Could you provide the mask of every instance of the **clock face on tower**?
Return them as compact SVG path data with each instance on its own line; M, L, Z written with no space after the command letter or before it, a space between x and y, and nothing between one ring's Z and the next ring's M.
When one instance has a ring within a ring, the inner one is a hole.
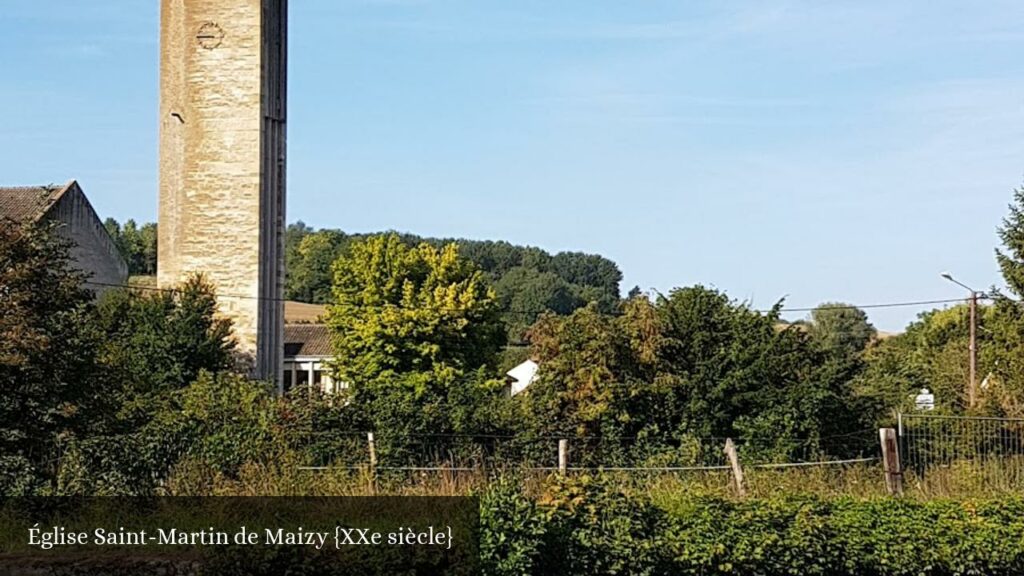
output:
M212 50L220 46L225 36L225 32L219 25L214 22L205 22L199 29L196 38L200 46L205 49Z

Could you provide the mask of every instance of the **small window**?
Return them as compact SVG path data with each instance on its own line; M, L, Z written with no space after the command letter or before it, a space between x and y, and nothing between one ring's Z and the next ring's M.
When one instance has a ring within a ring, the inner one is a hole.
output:
M284 371L283 384L283 389L286 394L293 386L293 371L289 365Z

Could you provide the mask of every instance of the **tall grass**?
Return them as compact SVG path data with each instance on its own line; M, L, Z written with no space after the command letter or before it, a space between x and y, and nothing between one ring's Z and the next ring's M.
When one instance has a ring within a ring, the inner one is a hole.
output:
M247 463L232 477L212 470L195 460L182 460L162 488L163 494L183 496L358 496L381 495L421 496L454 496L478 493L496 479L513 477L530 492L539 492L547 479L559 473L517 468L461 470L384 470L374 475L367 467L309 469L300 457L286 453L271 461ZM745 489L748 498L767 498L781 496L799 496L873 498L887 495L881 464L875 462L779 469L749 468L745 470ZM904 474L904 497L920 500L939 498L985 498L1024 493L1024 479L1017 474L1018 466L990 459L982 461L958 461L947 465L931 467L922 474L907 469ZM729 470L686 471L595 471L569 470L568 475L601 475L612 480L627 492L648 495L655 499L680 495L704 495L731 499L739 497Z

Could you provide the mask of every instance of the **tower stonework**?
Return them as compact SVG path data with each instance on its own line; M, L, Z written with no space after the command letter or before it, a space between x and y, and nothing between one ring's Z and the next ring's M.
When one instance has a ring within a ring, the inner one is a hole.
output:
M220 312L233 320L240 349L254 356L254 377L279 383L283 358L283 312L287 64L287 0L161 0L160 165L158 281L161 287L173 287L192 274L203 273L217 290Z

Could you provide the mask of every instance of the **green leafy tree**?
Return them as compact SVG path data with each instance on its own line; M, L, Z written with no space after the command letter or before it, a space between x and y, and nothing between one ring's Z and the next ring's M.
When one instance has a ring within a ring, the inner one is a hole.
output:
M112 218L107 218L104 222L104 226L116 246L127 263L130 275L155 275L157 271L158 241L158 229L156 223L145 223L140 228L135 221L130 219L123 226Z
M530 331L533 354L542 367L538 379L524 396L525 404L523 419L524 427L538 435L575 437L579 439L601 435L608 423L621 422L629 417L620 401L630 376L623 360L626 353L626 343L614 317L602 314L592 305L564 317L545 315Z
M171 395L171 400L147 428L147 435L159 448L151 452L165 456L165 461L174 461L169 456L176 455L198 460L215 471L233 476L246 462L263 462L285 446L280 427L282 405L265 382L252 381L242 376L228 373L214 374L202 371L195 382Z
M1019 302L1024 295L1024 187L1014 191L1013 202L1009 207L1009 213L998 231L1003 247L995 253L1006 285L1017 300L1005 297L997 291L989 312L982 314L980 353L981 362L987 366L982 373L991 376L987 382L992 385L981 390L983 404L982 408L988 411L1024 418L1024 306Z
M167 402L170 393L190 385L202 371L216 372L228 369L232 364L235 348L230 320L218 316L215 289L201 276L194 276L175 289L155 292L119 290L109 293L97 308L96 326L105 336L100 355L118 385L107 392L119 397L123 426L136 426L146 421Z
M513 305L510 298L502 300L503 318L508 326L510 335L514 338L521 336L523 326L534 323L543 311L565 314L593 302L601 312L611 314L616 312L620 298L621 271L615 263L601 256L574 252L565 252L552 255L536 247L515 246L506 242L480 241L462 239L454 240L422 239L407 234L402 239L411 244L425 242L438 247L448 242L456 242L462 254L490 277L501 295L503 289L524 281L535 291L541 283L559 291L567 288L569 298L556 294L556 304L549 307L526 305L525 313ZM533 279L524 278L524 269L532 272ZM553 278L561 279L560 286L554 287ZM566 304L573 301L572 307L566 310ZM531 301L536 302L537 298L532 296Z
M768 314L758 313L718 292L698 286L676 290L651 302L641 296L628 301L619 315L602 315L594 305L563 318L547 316L530 331L533 355L542 364L539 378L523 399L523 421L542 434L573 434L580 438L592 436L676 439L736 436L774 439L756 448L770 455L787 456L808 445L828 449L816 440L858 430L861 423L854 406L852 391L836 372L822 368L828 364L806 334L795 327L778 329L778 309Z
M1003 246L1002 249L996 249L996 258L1002 272L1003 277L1010 291L1019 297L1024 297L1024 187L1014 191L1013 201L1008 208L1009 212L998 231Z
M135 274L144 269L144 264L142 255L143 251L143 242L139 228L134 220L129 219L123 226L121 233L120 244L121 250L129 265L129 269L130 273Z
M23 227L8 221L0 222L0 391L0 493L7 495L30 493L38 490L52 479L60 440L68 435L86 433L101 419L105 409L100 369L96 362L99 337L90 320L91 294L83 289L84 275L71 267L69 243L59 237L52 226Z
M285 232L285 244L286 254L289 254L298 247L304 237L315 230L300 220L287 226Z
M499 278L494 285L502 311L502 317L508 329L509 340L516 342L522 341L529 326L546 311L562 315L568 314L581 306L581 301L570 284L554 273L523 267L514 267Z
M551 256L539 248L516 246L506 241L480 241L458 240L461 255L477 265L480 269L494 277L499 277L511 270L518 267L524 267L534 269L546 269L549 265ZM427 242L436 245L440 241L427 239ZM412 240L417 243L422 240L417 238Z
M331 302L332 266L347 245L348 237L339 231L331 230L323 230L305 234L292 253L292 258L288 273L287 289L289 298L304 302L322 304Z
M236 374L201 371L194 382L182 388L168 391L150 419L130 432L114 436L87 437L70 441L62 458L58 482L58 493L62 495L152 495L158 487L157 481L167 480L172 489L193 494L210 494L215 479L237 478L245 465L281 461L293 454L288 444L287 423L287 404L273 394L267 383L251 380Z
M121 225L117 220L109 216L103 223L105 229L120 251L121 249Z
M861 354L877 335L877 331L870 323L864 311L848 304L834 302L821 304L812 311L808 331L814 343L827 352L841 358L853 358Z
M141 247L140 259L141 261L141 269L138 274L151 276L157 274L158 250L158 229L156 223L145 223L139 230L139 236Z
M574 252L563 252L554 256L551 261L551 270L569 283L577 285L581 287L594 289L594 300L602 304L602 299L606 298L615 303L620 296L619 287L623 275L616 264L600 256Z
M700 436L734 436L741 432L751 435L770 425L775 435L797 437L811 434L822 424L821 415L814 413L827 399L806 396L812 391L802 387L828 389L828 384L808 381L814 361L804 334L794 328L778 330L779 307L766 315L750 310L746 305L733 303L725 294L698 286L673 290L668 297L660 297L658 307L666 341L661 351L668 372L677 375L679 383L673 390L671 401L681 425Z
M303 239L315 231L301 221L287 225L284 236L286 269L285 292L285 297L290 300L294 300L312 303L308 295L311 291L308 287L304 286L295 279L295 270L301 267L302 258L298 251Z
M334 303L328 309L327 321L333 333L336 377L350 384L355 405L367 407L367 414L380 428L394 430L418 428L429 432L465 428L472 417L474 403L484 394L480 389L481 370L493 365L504 339L495 294L487 285L482 273L461 257L455 244L439 248L424 244L411 248L393 234L355 242L334 267Z

